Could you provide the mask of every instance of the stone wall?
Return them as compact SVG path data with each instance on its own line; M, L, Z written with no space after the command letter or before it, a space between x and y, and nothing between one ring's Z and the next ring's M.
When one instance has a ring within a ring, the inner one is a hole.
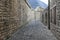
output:
M24 0L0 0L0 40L5 40L9 38L11 36L12 36L13 33L19 28L26 23L27 23L27 11L28 13L27 9L29 8L27 4L26 4Z
M52 4L51 5L52 7L51 7L51 10L52 10L52 16L51 16L52 17L51 20L53 21L51 22L51 30L58 39L58 40L60 40L60 0L54 0L54 2L52 1L53 3L56 3L52 5ZM54 10L54 7L56 7L56 9ZM54 14L54 11L56 10L56 12ZM55 20L56 23L54 23L54 20ZM54 16L55 14L56 13L56 16ZM52 18L53 18L54 20L52 20ZM54 19L54 17L56 18ZM56 20L55 19L56 19Z
M56 36L58 40L60 40L60 0L51 0L50 7L50 29L55 36ZM46 25L45 20L46 20L45 15L46 13L44 12L49 10L47 10L43 11L43 13L44 19L42 16L43 20L43 24L44 22ZM47 16L48 16L48 15L47 14ZM47 25L48 25L48 24L47 23Z
M48 22L48 15L47 17L48 13L48 8L44 10L43 9L42 16L42 20L43 24L47 26Z
M7 36L9 33L8 34L9 30L9 26L10 20L9 22L10 17L11 5L11 4L10 0L0 0L0 39L2 39L6 37L7 37Z

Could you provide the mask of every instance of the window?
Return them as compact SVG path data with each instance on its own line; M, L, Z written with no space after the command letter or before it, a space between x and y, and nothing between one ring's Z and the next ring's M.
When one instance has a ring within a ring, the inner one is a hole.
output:
M50 21L54 24L56 25L56 5L54 8L49 11L51 11L50 14L51 17L50 18L51 20Z
M53 8L54 12L53 10L54 16L54 24L56 24L56 6Z
M42 13L42 22L44 22L44 15Z
M52 8L50 11L50 20L52 23Z
M45 22L47 25L47 11L45 14Z
M60 13L58 16L58 26L60 26Z

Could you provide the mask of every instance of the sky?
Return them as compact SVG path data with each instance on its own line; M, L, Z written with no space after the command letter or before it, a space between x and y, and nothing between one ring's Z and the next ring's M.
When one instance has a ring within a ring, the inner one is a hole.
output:
M48 5L48 0L39 0L41 1Z
M34 7L34 9L38 6L43 7L41 8L46 8L48 5L48 1L46 0L28 0L28 2L33 9Z

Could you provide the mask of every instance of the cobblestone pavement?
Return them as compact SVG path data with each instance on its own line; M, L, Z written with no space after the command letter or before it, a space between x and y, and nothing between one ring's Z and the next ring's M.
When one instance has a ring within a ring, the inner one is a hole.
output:
M55 38L49 29L48 31L48 28L41 23L42 22L36 21L36 24L35 21L31 21L30 23L20 29L15 33L14 33L10 39L8 40L57 40L56 37Z

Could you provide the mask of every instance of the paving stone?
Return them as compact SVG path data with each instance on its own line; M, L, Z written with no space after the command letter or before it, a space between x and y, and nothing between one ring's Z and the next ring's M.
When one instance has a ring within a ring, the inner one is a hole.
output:
M31 21L31 22L27 24L24 28L19 29L17 32L12 35L12 37L8 40L57 40L55 36L53 35L51 31L47 29L47 27L43 25L40 21L36 21L36 24L35 21ZM33 23L34 23L34 24L33 25Z

